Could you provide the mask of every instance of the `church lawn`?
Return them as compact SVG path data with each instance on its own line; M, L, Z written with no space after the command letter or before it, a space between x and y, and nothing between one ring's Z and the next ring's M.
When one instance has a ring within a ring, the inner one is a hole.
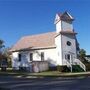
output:
M29 77L30 76L39 78L37 77L73 77L86 76L90 76L90 72L72 72L74 73L69 72L65 73L66 72L52 71L48 71L36 73L24 72L18 71L14 71L11 69L7 69L7 71L3 71L3 73L0 69L0 76L10 76L23 77Z

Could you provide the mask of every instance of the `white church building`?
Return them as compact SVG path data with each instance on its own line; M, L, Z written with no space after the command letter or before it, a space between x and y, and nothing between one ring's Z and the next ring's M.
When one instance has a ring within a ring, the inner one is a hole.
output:
M58 66L58 65L62 66L67 65L65 66L70 67L73 65L79 65L85 72L86 68L85 66L78 58L77 60L78 49L78 45L77 41L76 36L77 33L74 31L73 24L74 18L67 12L65 12L61 14L56 14L55 20L54 23L56 26L56 31L54 32L49 32L41 34L35 35L25 36L20 39L11 49L12 55L12 65L13 69L17 69L17 70L21 67L29 68L31 70L30 68L34 68L32 67L33 65L31 64L36 64L36 70L41 67L42 69L41 71L48 69L48 65L51 67ZM41 63L41 66L38 66L37 63ZM48 61L48 64L47 63Z

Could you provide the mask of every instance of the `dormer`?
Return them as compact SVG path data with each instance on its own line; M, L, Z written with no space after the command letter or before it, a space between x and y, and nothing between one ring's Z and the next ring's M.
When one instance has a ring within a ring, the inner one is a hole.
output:
M56 32L58 33L62 31L73 31L73 24L72 23L74 19L68 12L64 12L63 14L56 14L55 20L54 24L56 24Z

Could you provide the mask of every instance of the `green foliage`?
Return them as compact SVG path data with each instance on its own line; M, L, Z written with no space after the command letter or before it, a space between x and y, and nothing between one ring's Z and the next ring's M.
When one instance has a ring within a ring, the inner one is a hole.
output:
M80 60L84 61L86 55L86 51L84 49L80 49L79 54L79 56Z
M9 65L10 67L11 65L11 60L9 50L9 48L6 48L4 44L4 41L2 40L0 40L0 62L2 62L2 60L6 59Z
M4 41L2 40L0 40L0 48L1 50L4 46Z
M61 66L59 64L57 67L57 71L61 71L59 72L63 71L61 70Z
M0 61L3 57L3 50L5 46L4 45L4 41L2 40L0 40Z
M5 48L3 52L4 57L6 58L8 63L8 67L11 67L11 58L9 50L9 48Z
M72 66L73 68L73 72L83 72L84 70L78 65L74 65Z
M90 63L85 63L86 69L86 71L90 71Z
M62 66L58 65L57 67L57 71L64 72L70 72L70 70L66 65Z
M55 67L49 67L49 71L56 71L57 69L56 65Z

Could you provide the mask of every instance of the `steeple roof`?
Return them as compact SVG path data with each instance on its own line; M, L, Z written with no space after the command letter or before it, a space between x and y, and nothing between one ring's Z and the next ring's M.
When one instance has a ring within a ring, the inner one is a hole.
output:
M74 20L73 16L72 16L66 11L63 13L57 13L56 16L54 24L55 22L55 24L59 21L61 20L66 21L73 21Z

